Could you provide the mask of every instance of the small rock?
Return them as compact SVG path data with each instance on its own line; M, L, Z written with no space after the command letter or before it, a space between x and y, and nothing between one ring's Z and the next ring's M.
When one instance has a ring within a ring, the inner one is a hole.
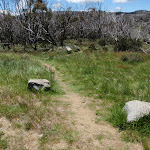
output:
M123 109L123 111L127 113L127 122L131 122L136 121L141 118L149 114L150 114L150 104L149 102L145 102L137 100L132 100L134 101L130 101L126 103Z
M37 91L41 89L42 90L46 90L50 89L50 84L48 80L44 79L30 79L28 82L28 89L32 89L30 90L34 89L37 90Z
M44 134L40 134L39 137L40 138L42 138Z
M66 46L66 49L68 54L72 53L72 49L68 46Z

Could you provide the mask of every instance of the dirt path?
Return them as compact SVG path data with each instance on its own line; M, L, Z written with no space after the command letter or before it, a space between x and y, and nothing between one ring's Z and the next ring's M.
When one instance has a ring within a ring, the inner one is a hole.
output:
M79 132L79 140L72 145L71 146L72 149L77 150L75 149L88 150L105 150L114 149L121 150L119 149L139 150L143 150L143 148L141 144L137 143L128 143L121 141L120 135L121 135L116 128L114 128L106 122L105 122L101 124L100 125L95 123L96 116L94 112L89 109L86 102L90 101L90 98L82 97L78 94L72 91L69 87L62 79L63 75L56 71L55 68L47 64L43 65L48 68L52 71L55 72L55 77L58 81L60 85L63 89L65 93L65 94L61 99L61 100L70 104L69 108L72 113L73 114L68 117L69 122L74 122L73 127L73 128ZM67 148L67 145L63 143L60 143L52 148L57 149Z

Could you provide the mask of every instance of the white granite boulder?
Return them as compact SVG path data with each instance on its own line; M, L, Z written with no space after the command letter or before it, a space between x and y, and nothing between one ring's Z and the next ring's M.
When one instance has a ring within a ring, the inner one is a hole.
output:
M29 89L33 90L31 89L37 90L41 90L39 89L43 90L47 90L50 89L50 82L46 79L30 79L28 82L28 89Z
M70 54L72 53L72 49L68 46L66 46L67 53Z
M149 102L145 102L137 100L132 100L134 101L130 101L126 103L123 109L123 111L127 113L127 122L131 122L136 121L141 118L149 114L150 114L150 104Z

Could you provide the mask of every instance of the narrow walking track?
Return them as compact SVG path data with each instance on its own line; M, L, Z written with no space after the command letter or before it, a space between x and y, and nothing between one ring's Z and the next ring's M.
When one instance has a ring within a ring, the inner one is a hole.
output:
M101 124L100 125L95 123L96 116L94 112L89 109L86 102L90 100L90 98L84 97L82 97L78 94L72 91L69 87L62 79L62 74L56 71L54 67L53 67L48 64L42 64L46 67L55 72L55 77L58 81L63 90L64 90L65 94L61 99L61 100L70 104L68 110L69 108L72 113L73 114L68 117L68 121L73 122L74 122L73 127L73 128L79 132L79 140L73 144L71 146L72 149L77 150L75 149L88 150L105 150L114 149L121 150L119 149L139 150L143 150L142 144L138 143L128 143L121 141L120 134L117 129L113 127L106 122L105 122ZM64 148L63 143L58 145L60 146L55 148L54 146L54 149L59 149ZM98 140L97 136L102 136L102 140Z

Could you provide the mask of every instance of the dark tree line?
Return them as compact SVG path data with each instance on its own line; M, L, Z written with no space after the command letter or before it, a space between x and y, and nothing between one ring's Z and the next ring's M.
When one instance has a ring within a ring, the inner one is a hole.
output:
M14 3L19 7L16 7L17 11L17 15L12 15L11 13L7 13L1 14L0 19L0 43L9 43L9 45L19 44L23 45L25 50L27 45L31 45L36 51L38 43L46 44L59 45L63 46L65 40L70 39L88 38L89 39L105 39L110 40L117 41L121 38L127 38L131 39L142 40L146 42L150 42L150 13L145 14L143 17L136 15L138 14L115 13L107 12L95 9L96 8L91 8L86 11L78 12L80 11L72 11L71 8L68 8L64 11L52 11L51 8L47 8L46 2L43 0L26 0L26 9L20 8L18 4L19 4L20 0L14 0Z

